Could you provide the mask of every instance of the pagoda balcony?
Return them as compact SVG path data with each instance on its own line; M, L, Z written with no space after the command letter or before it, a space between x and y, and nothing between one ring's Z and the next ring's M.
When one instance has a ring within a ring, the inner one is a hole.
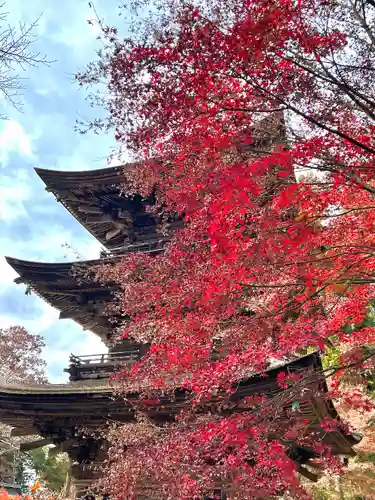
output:
M164 236L165 237L154 239L145 239L145 241L141 241L128 245L122 245L118 247L111 248L111 251L103 251L101 257L111 257L111 255L123 255L134 252L140 252L153 255L156 255L164 252L166 249L170 240L170 237Z
M69 368L64 369L64 372L69 373L69 377L70 381L76 381L83 380L108 378L115 372L124 368L128 368L138 361L142 355L140 346L135 346L125 350L122 352L118 352L90 355L83 355L79 356L71 354L69 359L70 363Z

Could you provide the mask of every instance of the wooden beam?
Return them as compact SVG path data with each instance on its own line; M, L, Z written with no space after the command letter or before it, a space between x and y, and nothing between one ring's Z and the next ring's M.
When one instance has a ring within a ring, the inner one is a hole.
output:
M71 319L76 318L83 315L84 313L85 312L79 309L72 310L74 311L68 310L69 311L64 310L60 312L59 317L60 320L65 319Z
M42 439L30 442L22 443L20 445L20 451L25 452L23 451L28 451L42 447L53 443L53 441L49 438L44 438L46 439Z
M106 301L97 301L94 303L88 303L85 307L85 312L86 310L90 313L93 313L95 317L96 316L101 316L105 313L107 312L110 301L108 300Z
M78 211L83 213L90 214L102 214L102 211L100 207L95 206L83 205L79 205L78 207Z
M76 444L77 444L77 440L75 439L67 439L58 445L54 446L55 447L49 449L49 455L50 453L53 457L54 456L60 453L67 452L70 448Z
M132 222L133 218L132 219L132 214L128 211L124 209L119 209L118 212L118 217L121 219L125 220L129 222Z
M117 221L113 221L113 226L118 229L124 230L126 226L127 225L123 222Z
M298 463L296 468L299 473L308 479L313 482L317 482L319 478L320 477L316 474L310 471L305 467L299 464Z
M59 319L68 319L75 318L89 314L93 316L93 318L100 318L107 309L110 302L99 302L95 304L89 303L81 306L77 305L76 308L73 303L69 308L69 310L63 310L60 312ZM56 307L58 308L60 304L56 303Z
M79 293L85 294L92 293L103 290L103 286L95 282L85 283L82 284L77 281L75 282L72 277L72 282L69 288L64 289L62 286L41 284L36 281L31 282L37 291L43 293L49 293L57 295L64 296L64 295L73 297L75 299Z
M98 288L91 289L88 293L92 294L91 295L92 299L87 299L87 294L83 293L79 293L79 289L74 293L66 292L71 298L64 299L60 299L53 301L57 309L61 310L66 307L83 310L87 308L88 311L92 311L92 301L95 301L95 304L105 304L112 299L111 290L115 288L108 285L108 293L103 287L99 288L100 284L98 284ZM65 295L65 292L61 292L56 295ZM39 288L36 289L40 290Z
M84 331L89 330L96 326L101 326L105 328L111 328L111 326L109 323L108 318L107 316L93 315L91 319L84 325L83 324L83 329Z
M96 320L92 320L88 322L82 327L84 332L85 331L90 330L95 327L98 326L98 322Z
M314 462L310 460L308 460L305 465L306 465L314 469L319 471L323 471L325 467L324 464L316 462Z
M165 224L165 228L168 230L173 230L181 228L184 226L184 221L182 220L178 220L176 221L168 222ZM160 229L162 229L162 224Z
M76 297L77 293L78 292L71 289L63 290L56 286L40 284L39 283L34 285L34 287L38 292L43 293L51 294L61 296L67 296Z
M104 223L113 222L113 217L109 214L94 214L92 215L88 215L86 218L86 223L90 224L92 223L99 224Z
M27 427L23 428L15 428L11 429L11 437L21 437L33 435L38 435L39 433L38 429L34 427Z
M79 197L78 197L71 192L69 191L64 191L58 190L58 191L56 189L51 191L56 193L56 197L59 201L61 200L76 203L83 204L89 204L87 205L95 204L95 201L89 198Z
M122 230L121 228L114 228L106 233L105 237L106 241L108 241L112 239L121 234Z

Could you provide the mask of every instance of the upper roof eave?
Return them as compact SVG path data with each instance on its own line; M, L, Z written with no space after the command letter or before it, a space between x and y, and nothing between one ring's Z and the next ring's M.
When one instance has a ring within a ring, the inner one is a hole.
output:
M55 183L62 187L75 187L78 183L82 182L86 185L90 184L95 185L119 183L119 181L123 180L124 169L128 167L129 168L136 164L121 165L91 170L74 171L46 169L38 167L34 169L37 174L46 185L48 187L53 187Z
M126 196L126 182L125 169L130 170L134 167L142 164L140 161L126 164L94 170L76 171L65 171L36 168L35 171L44 183L47 191L52 192L56 198L85 229L105 248L109 251L130 245L136 240L144 240L144 234L150 229L153 233L153 227L144 230L133 226L133 217L144 216L144 210L136 199L133 192ZM150 234L150 242L152 246L158 238L159 234ZM148 234L146 238L148 243Z

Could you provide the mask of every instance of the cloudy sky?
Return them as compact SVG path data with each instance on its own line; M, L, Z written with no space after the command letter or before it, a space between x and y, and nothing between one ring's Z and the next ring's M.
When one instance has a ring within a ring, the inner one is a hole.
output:
M3 257L7 255L23 259L49 262L74 260L76 256L65 248L64 243L73 246L84 259L98 257L99 244L44 189L44 185L33 171L34 167L64 170L83 170L103 167L113 145L109 136L81 136L74 130L75 120L79 117L89 118L91 110L85 100L85 92L73 83L73 74L95 56L95 50L98 46L93 27L86 22L93 15L86 0L65 0L61 2L49 0L6 0L6 10L10 12L9 20L12 24L21 21L31 22L41 13L41 19L35 33L38 38L34 48L46 54L50 60L57 60L51 67L30 68L24 75L27 79L22 113L0 102L9 120L0 122L0 327L19 324L44 337L47 346L44 354L48 363L49 379L54 382L65 380L62 371L67 365L70 352L77 354L103 352L104 348L95 335L84 331L70 320L58 320L58 312L34 295L26 296L23 285L16 285L12 282L17 275L6 263ZM96 9L108 19L116 16L116 0L95 0Z

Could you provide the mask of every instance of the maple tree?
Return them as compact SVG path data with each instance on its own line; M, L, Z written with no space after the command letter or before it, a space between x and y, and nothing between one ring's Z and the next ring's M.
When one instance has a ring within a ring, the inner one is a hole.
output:
M24 327L18 326L14 326L7 328L0 328L0 358L1 362L0 373L0 379L2 384L19 382L26 383L41 383L46 382L46 373L45 375L46 364L41 355L44 342L41 336L30 334Z
M358 0L261 0L187 2L172 0L165 2L135 2L138 8L152 5L151 18L142 22L123 40L116 29L99 20L104 46L99 61L77 76L82 85L106 82L108 120L91 123L94 128L115 129L115 138L139 163L127 172L126 190L156 196L154 211L166 231L173 213L184 219L184 228L175 233L166 252L155 257L140 253L127 255L118 265L98 270L100 278L118 282L122 291L118 307L128 319L121 330L123 335L151 345L147 355L121 378L124 390L167 391L177 387L189 390L196 405L230 391L234 383L254 372L265 370L271 360L288 358L310 347L324 351L334 340L346 346L339 362L353 371L363 360L362 345L375 343L375 328L365 323L375 286L374 221L375 96L372 82L375 69L374 1ZM193 414L143 440L135 446L115 447L108 489L116 496L133 498L141 480L151 486L155 498L193 498L221 487L233 498L271 498L286 492L303 497L296 476L296 467L281 438L292 430L298 442L298 418L285 430L282 418L261 398L238 415L209 417L207 421ZM347 402L367 410L370 404L357 394L344 396ZM331 396L341 396L338 377ZM322 453L327 462L336 467L328 453ZM337 377L345 368L333 370Z

